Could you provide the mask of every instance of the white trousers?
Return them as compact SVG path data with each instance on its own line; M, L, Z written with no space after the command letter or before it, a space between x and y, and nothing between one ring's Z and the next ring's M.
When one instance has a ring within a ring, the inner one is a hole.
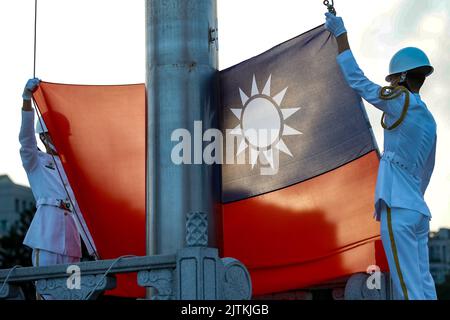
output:
M80 258L63 255L44 250L40 249L33 249L32 254L32 263L34 267L43 266L48 266L60 264L67 264L76 263L80 262ZM55 300L51 295L42 295L42 297L37 294L37 299L40 300L42 299L47 300Z
M381 235L383 244L386 254L393 283L394 300L437 300L434 281L431 275L429 267L428 235L429 233L429 218L417 211L399 208L389 208L384 206L381 215Z

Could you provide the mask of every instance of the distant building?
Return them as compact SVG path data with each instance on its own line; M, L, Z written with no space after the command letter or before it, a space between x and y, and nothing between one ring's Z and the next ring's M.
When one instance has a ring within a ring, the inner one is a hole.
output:
M432 232L430 235L429 246L430 268L431 273L434 279L436 284L441 284L446 281L446 277L450 275L450 229L441 229L437 232Z
M28 187L16 184L6 175L0 175L0 237L1 237L8 233L9 229L20 217L20 215L24 210L31 209L35 206L35 201L31 189Z

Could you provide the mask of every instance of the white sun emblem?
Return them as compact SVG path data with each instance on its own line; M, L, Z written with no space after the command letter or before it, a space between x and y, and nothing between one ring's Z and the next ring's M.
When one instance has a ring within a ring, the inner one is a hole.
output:
M283 136L296 135L302 134L301 132L283 123L296 112L301 108L281 108L281 104L287 91L288 87L271 97L271 75L270 75L261 93L258 89L255 76L253 78L251 93L250 97L245 94L241 88L239 88L242 105L242 108L230 108L234 115L240 120L240 124L231 131L231 134L243 136L237 151L238 156L249 147L250 149L250 162L253 168L257 162L261 152L272 168L274 167L274 155L273 150L277 149L292 157L294 157L282 139Z

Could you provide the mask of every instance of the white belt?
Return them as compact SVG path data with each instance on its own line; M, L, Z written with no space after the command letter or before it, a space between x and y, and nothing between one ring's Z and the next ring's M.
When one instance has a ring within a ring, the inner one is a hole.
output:
M416 165L418 164L412 164L405 160L394 152L389 151L385 151L382 155L382 159L385 159L395 164L401 168L408 172L414 176L419 177L421 176L421 172L422 170Z

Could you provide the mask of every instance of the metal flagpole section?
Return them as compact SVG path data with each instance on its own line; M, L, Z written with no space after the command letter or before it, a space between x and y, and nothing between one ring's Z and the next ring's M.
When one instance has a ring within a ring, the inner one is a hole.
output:
M208 246L216 246L217 215L214 210L218 187L217 167L205 164L203 160L203 151L205 144L202 140L203 132L210 128L217 128L218 100L218 69L217 24L217 7L216 0L146 0L146 79L147 101L147 171L146 178L147 194L146 198L147 236L147 255L162 254L171 254L186 246L186 215L192 212L202 212L207 215L208 225ZM181 142L188 147L180 154L187 162L180 165L172 160L173 148Z

